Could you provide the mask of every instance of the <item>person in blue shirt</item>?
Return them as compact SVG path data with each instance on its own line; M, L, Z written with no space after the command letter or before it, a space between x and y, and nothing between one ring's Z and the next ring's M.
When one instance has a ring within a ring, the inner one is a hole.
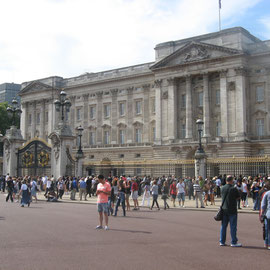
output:
M73 178L73 180L71 184L71 193L70 198L71 200L75 200L76 194L76 192L78 188L77 182L76 178Z

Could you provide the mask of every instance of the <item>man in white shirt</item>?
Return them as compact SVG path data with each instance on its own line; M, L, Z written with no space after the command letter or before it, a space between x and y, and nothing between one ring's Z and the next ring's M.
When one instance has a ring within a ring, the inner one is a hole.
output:
M215 182L217 189L216 197L220 197L220 191L221 181L218 177Z
M176 185L177 191L177 196L179 204L179 207L181 207L181 200L182 202L182 207L186 207L184 206L185 198L185 184L183 180L184 179L180 179L179 183Z
M46 187L46 191L44 195L46 198L46 196L49 191L51 187L52 183L51 179L47 178L45 178L44 184ZM53 181L53 178L52 179Z

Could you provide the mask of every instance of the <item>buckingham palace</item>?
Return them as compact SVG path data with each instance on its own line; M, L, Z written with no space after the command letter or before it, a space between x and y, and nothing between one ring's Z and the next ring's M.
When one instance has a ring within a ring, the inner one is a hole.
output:
M134 175L154 175L173 174L187 176L194 176L194 154L198 146L198 133L196 123L197 118L203 120L202 144L207 157L207 175L213 175L227 173L268 173L270 160L269 112L270 104L270 41L262 41L241 27L237 27L185 39L157 44L155 48L155 58L153 62L94 73L87 73L71 78L64 78L56 76L36 80L23 83L20 93L22 110L21 127L23 138L28 141L38 138L51 144L49 136L53 131L60 120L60 114L55 110L54 101L59 98L60 91L64 90L72 105L66 119L74 133L78 126L83 127L82 148L84 154L83 165L84 174L104 173ZM75 139L70 155L75 156L78 146Z

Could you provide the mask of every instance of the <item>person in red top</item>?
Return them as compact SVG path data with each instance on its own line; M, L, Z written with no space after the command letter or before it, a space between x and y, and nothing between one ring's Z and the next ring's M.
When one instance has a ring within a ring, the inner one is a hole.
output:
M135 179L134 178L132 179L131 192L132 198L134 202L134 206L133 210L139 210L138 197L138 191L139 187Z
M170 186L170 194L172 198L173 204L174 208L175 206L175 201L177 193L176 182L176 180L173 180L173 182Z
M96 190L97 198L97 202L99 217L99 225L95 228L98 229L103 229L103 225L102 227L103 221L103 216L104 214L105 222L105 230L107 230L109 229L108 224L108 213L109 209L108 204L108 198L111 192L111 186L109 182L106 182L103 175L99 175L98 178L99 183L97 186L97 192Z

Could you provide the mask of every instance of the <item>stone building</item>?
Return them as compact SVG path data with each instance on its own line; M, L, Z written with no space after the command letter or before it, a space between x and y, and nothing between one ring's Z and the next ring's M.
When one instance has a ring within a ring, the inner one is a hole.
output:
M95 73L87 73L73 78L51 77L23 83L20 94L22 106L21 127L23 137L27 140L37 137L42 138L50 143L48 137L59 121L59 114L55 110L53 102L59 97L60 90L64 89L72 104L71 111L67 116L67 120L73 130L80 125L84 128L82 140L85 157L83 164L85 173L142 174L158 175L163 174L194 175L193 160L198 143L196 121L199 117L204 120L203 145L209 161L208 174L233 173L232 168L226 168L228 164L238 158L242 159L260 157L267 159L270 152L269 119L270 97L270 41L262 41L241 27L236 27L217 32L176 41L172 41L159 44L155 47L156 58L154 62ZM74 142L73 155L78 150Z

